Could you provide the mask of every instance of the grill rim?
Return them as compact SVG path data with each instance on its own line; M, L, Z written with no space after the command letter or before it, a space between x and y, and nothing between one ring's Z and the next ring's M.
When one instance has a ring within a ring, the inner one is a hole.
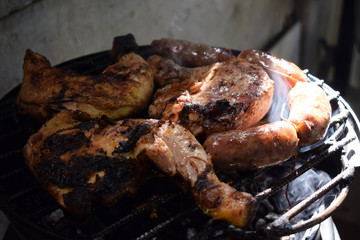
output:
M313 225L311 221L309 226L309 221L303 224L295 224L291 231L286 232L286 234L301 232L306 225L306 229L314 226L328 217L343 202L347 195L355 169L347 160L342 159L342 163L344 168L342 172L347 171L345 179L345 186L337 196L341 196L334 204L334 200L329 207L324 210L324 214L319 216ZM316 83L326 91L328 96L333 95L339 103L341 103L348 112L348 117L352 122L352 126L358 138L360 135L359 121L351 108L345 100L341 97L337 91L335 91L322 80L320 80L308 73L310 80ZM50 237L57 237L57 239L68 239L68 238L55 234L47 229L39 227L39 225L27 220L23 217L12 211L11 211L9 207L2 207L7 205L4 201L3 196L0 194L0 207L9 218L11 222L23 221L23 223L32 225L34 228L48 233ZM55 66L62 68L77 61L81 62L84 59L92 58L92 57L101 59L105 56L108 57L109 50L87 55L67 61ZM1 104L11 101L14 96L17 96L17 92L19 91L21 84L20 84L8 92L0 101ZM140 46L138 53L143 51L144 59L151 55L150 46L148 45ZM269 229L268 234L276 236L284 236L284 234L278 235L276 233L276 229ZM233 50L234 55L238 54L241 51ZM254 234L250 231L245 231L245 234ZM91 74L93 70L91 70L85 74ZM99 69L95 69L94 71L99 71Z

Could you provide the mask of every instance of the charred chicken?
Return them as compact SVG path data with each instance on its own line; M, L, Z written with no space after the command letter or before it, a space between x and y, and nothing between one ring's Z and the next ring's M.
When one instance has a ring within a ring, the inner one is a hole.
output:
M185 69L178 72L180 77L178 81L167 85L156 91L153 102L149 108L149 116L155 118L162 118L169 119L184 126L197 136L233 129L245 129L252 126L262 119L268 111L272 102L274 87L273 82L262 68L252 64L239 60L233 61L219 62L209 66L205 66L190 70ZM183 81L181 76L183 72L189 73L184 80ZM175 67L182 69L182 68L173 63ZM155 71L155 75L159 75L158 71Z
M115 122L106 118L95 121L82 122L73 117L74 113L61 112L43 126L36 134L32 135L24 149L24 155L28 166L40 183L57 201L61 205L76 214L85 214L90 212L93 203L99 202L105 205L112 205L120 198L124 196L134 194L140 185L150 176L150 169L153 164L162 172L169 176L179 176L189 185L198 206L203 212L216 219L224 220L239 226L244 226L251 220L255 202L254 198L249 194L240 192L219 180L213 170L210 156L206 154L201 145L190 132L181 126L170 122L150 119L132 119Z
M51 67L50 62L43 56L30 50L26 51L23 68L24 72L24 76L17 102L19 112L38 120L45 120L52 116L52 114L64 109L75 111L79 111L90 118L98 118L105 115L113 119L119 119L127 117L146 108L152 97L154 84L152 72L147 63L142 57L132 51L135 44L132 36L127 36L115 39L111 53L116 62L108 67L99 75L81 75L67 70ZM118 44L123 44L121 48Z
M328 126L331 114L331 107L328 99L323 90L319 87L307 82L307 76L299 67L292 63L268 53L256 50L243 50L235 60L234 57L223 58L223 54L212 52L212 60L218 59L222 62L190 69L176 65L173 61L190 66L200 66L196 63L206 64L208 57L197 53L205 48L201 45L187 43L181 40L162 39L153 41L153 51L168 59L157 56L152 57L148 61L155 74L155 80L159 86L164 86L155 93L155 100L148 110L151 117L171 119L183 125L192 131L197 136L204 132L207 137L204 143L205 150L212 155L213 162L216 168L225 172L232 172L240 170L251 170L262 168L282 162L294 155L298 146L310 145L322 139ZM258 122L268 112L274 93L277 98L284 99L276 104L283 107L288 103L289 115L288 119L282 117L280 111L276 112L278 120ZM265 91L260 82L267 82L268 78L272 80L271 91ZM178 50L188 46L187 50L182 57ZM242 70L236 71L236 66L242 65ZM240 87L234 87L238 81Z

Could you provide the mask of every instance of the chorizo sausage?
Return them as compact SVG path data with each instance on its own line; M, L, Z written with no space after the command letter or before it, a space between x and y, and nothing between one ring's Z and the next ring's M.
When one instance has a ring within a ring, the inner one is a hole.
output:
M304 146L312 144L322 139L327 130L331 114L331 105L324 91L314 83L304 82L298 82L290 91L288 96L289 114L288 120L297 126L297 134L300 141L298 146Z
M229 60L233 57L231 53L221 48L209 46L210 45L194 43L184 40L164 38L165 39L154 40L151 44L152 50L155 55L159 55L165 58L171 59L178 64L185 67L196 67L208 65L218 62L221 62Z
M214 167L218 170L229 173L241 170L253 170L277 164L286 160L293 156L298 145L298 140L295 128L291 123L284 121L278 121L266 124L244 130L234 130L210 135L205 141L203 145L205 150L212 155Z
M293 63L277 57L275 55L265 52L257 50L243 50L238 56L238 58L243 59L249 62L263 67L271 78L275 74L285 78L290 84L292 88L298 81L305 82L307 81L307 76L297 65Z

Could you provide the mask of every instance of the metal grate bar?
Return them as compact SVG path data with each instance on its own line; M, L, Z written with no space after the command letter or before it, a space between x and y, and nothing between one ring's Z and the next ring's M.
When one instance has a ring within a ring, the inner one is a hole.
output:
M0 160L6 159L7 158L12 157L16 155L21 154L22 150L23 149L20 148L10 151L4 153L0 155Z
M28 169L24 166L19 168L18 168L10 172L8 172L2 175L0 175L0 181L2 181L14 176L15 175L21 174L22 173L26 170Z
M151 200L152 201L147 201L147 202L138 206L129 214L123 217L112 224L105 229L95 234L93 234L92 239L97 240L105 239L104 238L105 236L113 232L120 227L134 219L138 216L154 208L158 208L170 201L185 193L179 192L178 193L174 193L170 195L168 194L161 196L153 196Z
M294 171L284 178L279 181L278 183L271 187L257 194L255 197L258 201L261 201L271 196L281 189L283 187L299 176L318 164L329 156L341 149L347 144L352 141L356 139L355 137L350 137L352 138L346 138L333 144L329 148L322 152L316 157L306 162L299 168Z
M296 224L291 227L290 219L298 214L327 193L334 188L334 187L342 182L344 182L348 185L353 176L355 169L353 166L349 166L348 168L339 174L330 181L316 191L308 197L289 210L269 225L267 231L272 234L280 232L283 234L291 234L299 231L304 230L316 224L320 221L324 219L328 216L328 212L324 212L318 216L314 216L307 221L301 222ZM328 208L332 209L334 205L335 206L339 205L342 201L345 196L342 196L337 198L338 201L333 201L332 204ZM347 194L348 190L348 187L342 189L342 194ZM340 203L338 202L340 199Z
M8 197L8 203L9 203L16 200L17 199L24 196L25 195L26 195L36 190L36 187L34 186L29 186L28 188L22 189L20 190L16 193Z
M135 239L140 240L149 239L155 236L160 233L160 232L166 228L171 224L172 224L178 220L184 218L184 216L185 216L191 212L196 210L196 208L190 208L183 210L179 213L176 215L157 225L152 229L143 234L137 238Z

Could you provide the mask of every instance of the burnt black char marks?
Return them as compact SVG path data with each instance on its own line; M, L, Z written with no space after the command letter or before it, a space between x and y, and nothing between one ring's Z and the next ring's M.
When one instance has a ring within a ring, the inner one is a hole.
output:
M89 140L85 136L84 132L79 131L75 131L77 132L66 134L61 134L61 132L50 135L52 136L47 137L42 148L43 151L49 152L55 155L61 155L67 152L72 152L70 151L76 150L80 148L84 145L88 143Z
M66 207L72 212L78 215L90 214L93 201L100 202L106 206L112 205L121 197L133 195L147 178L149 169L148 162L145 160L122 155L121 153L128 152L134 149L139 138L145 134L150 133L155 123L158 127L162 124L154 121L147 121L125 120L120 123L116 122L104 117L96 121L91 121L79 123L73 127L62 129L46 137L40 149L41 161L33 165L35 172L40 183L46 188L51 188L53 185L60 189L64 189L63 200ZM106 151L102 148L92 150L95 139L110 130L115 131L121 128L118 138L127 140L120 141L113 152Z
M149 122L145 122L141 124L130 124L127 129L122 131L121 133L126 136L127 139L119 142L119 144L115 149L113 153L123 153L131 151L135 146L140 137L144 135L149 133L151 130L152 124L148 123ZM123 126L127 125L129 121L128 120L124 120L122 124L122 126Z
M221 185L219 185L219 181L213 181L213 179L208 174L212 173L212 169L210 165L208 165L204 171L204 172L199 175L197 180L192 190L193 193L195 197L199 198L203 207L210 209L216 208L220 205L223 198L222 198L221 194L218 194L219 191L221 191Z
M53 184L62 188L66 187L77 188L89 188L97 184L97 191L101 191L110 193L118 190L118 186L131 178L132 171L134 171L136 167L136 163L134 159L127 159L121 156L113 157L103 156L105 155L93 155L81 156L75 155L68 161L63 161L60 157L50 158L46 158L34 167L40 172L39 177L43 177L49 183ZM89 183L88 181L92 174L101 171L106 171L102 181L97 183Z
M100 155L78 156L74 155L67 163L59 158L51 159L45 159L35 167L41 182L45 186L49 184L62 188L72 188L73 190L63 195L64 203L70 211L78 215L82 215L90 213L93 200L96 199L102 202L106 205L111 205L115 203L118 198L130 195L137 189L141 179L137 179L139 165L136 159L127 159L121 156L111 157ZM91 176L103 170L104 174L102 178L96 175L93 183L88 181Z
M200 126L206 131L216 128L222 128L226 129L231 128L238 113L242 111L245 112L247 108L246 104L239 102L240 103L231 104L229 100L225 99L223 99L216 101L211 101L205 105L197 104L189 104L184 106L179 116L179 123L186 127L194 123L194 119L190 119L193 114L197 115L198 119L197 121Z

